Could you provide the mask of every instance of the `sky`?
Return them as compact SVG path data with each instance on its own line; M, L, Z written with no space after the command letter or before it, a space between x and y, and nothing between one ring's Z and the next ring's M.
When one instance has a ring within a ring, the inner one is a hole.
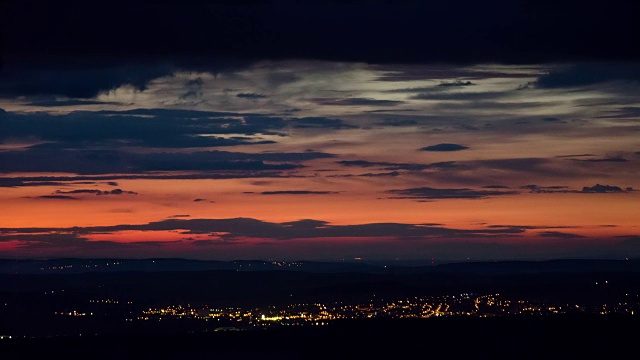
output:
M633 1L449 1L445 3L406 1L62 1L26 0L1 3L0 130L0 258L118 257L123 258L172 257L219 260L258 259L333 261L433 259L437 262L571 258L631 258L640 256L640 49L634 43L640 4Z

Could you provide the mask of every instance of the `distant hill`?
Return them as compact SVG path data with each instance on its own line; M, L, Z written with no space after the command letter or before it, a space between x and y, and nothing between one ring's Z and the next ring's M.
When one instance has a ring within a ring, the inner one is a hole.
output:
M246 260L224 261L183 259L177 258L124 259L111 258L91 259L62 258L58 259L0 259L0 274L74 274L98 272L146 272L211 271L219 270L234 271L298 271L318 273L337 273L344 272L388 274L425 273L511 274L558 272L562 273L587 272L640 272L640 259L621 260L599 259L568 259L537 261L496 261L447 263L435 265L421 265L428 262L414 262L420 265L409 265L405 263L391 261L387 263L380 262L372 263L361 261L322 262L305 260L297 261Z
M223 261L207 260L198 260L174 258L128 259L105 258L99 259L84 259L63 258L42 260L30 259L19 259L15 260L0 259L0 273L13 274L73 274L93 272L118 272L141 271L147 272L200 271L225 270L234 271L262 271L285 270L317 272L362 272L369 273L382 272L384 267L361 262L343 262L285 261L250 260Z
M625 272L636 272L640 271L640 260L636 259L624 260L594 259L562 259L558 260L532 261L504 261L454 263L438 265L433 270L437 272L446 272L469 273L481 274L548 273L561 273Z
M400 296L451 294L472 292L485 293L516 293L522 295L561 295L586 297L616 289L616 293L631 292L636 293L640 282L640 260L572 260L457 263L428 266L383 266L364 263L233 261L228 262L173 259L120 260L115 259L58 259L54 260L0 260L0 293L40 293L50 298L52 291L64 291L65 296L126 299L150 303L218 303L252 305L256 303L280 302L366 298L373 296Z

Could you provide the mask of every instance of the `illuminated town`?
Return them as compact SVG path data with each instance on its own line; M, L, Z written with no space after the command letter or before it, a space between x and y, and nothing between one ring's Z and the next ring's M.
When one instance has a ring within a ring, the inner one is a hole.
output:
M415 319L430 323L454 322L489 318L488 322L514 319L623 318L635 321L640 310L640 296L637 290L640 279L639 263L631 260L609 261L557 261L526 263L475 263L414 267L390 266L360 262L344 263L291 262L267 260L220 262L208 262L173 259L124 260L112 259L62 259L47 261L4 261L3 274L5 293L0 293L0 339L122 335L127 334L198 334L210 332L291 328L302 327L322 330L353 323L416 323ZM176 267L191 270L177 272Z
M205 306L199 307L188 305L174 305L161 308L150 308L128 321L160 321L172 319L195 319L220 323L218 330L240 330L252 327L267 327L276 325L291 326L311 325L316 326L328 325L334 320L375 318L382 319L398 319L465 316L470 317L486 317L524 315L591 314L598 314L602 315L617 314L633 315L640 310L640 296L625 294L627 300L611 304L604 303L599 305L555 304L532 301L510 299L499 294L481 295L470 293L449 296L415 297L400 299L378 299L374 297L368 302L347 304L342 302L326 303L299 303L281 307L271 306L262 308L246 309L237 307L219 308Z

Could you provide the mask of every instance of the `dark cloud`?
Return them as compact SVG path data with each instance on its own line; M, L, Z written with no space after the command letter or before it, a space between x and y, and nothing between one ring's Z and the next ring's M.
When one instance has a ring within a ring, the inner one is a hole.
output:
M397 171L390 171L392 172L376 173L368 173L358 174L354 176L365 177L384 177L388 176L392 177L396 177L400 175L401 175L401 173Z
M341 161L335 162L343 166L354 167L362 167L367 168L372 167L379 168L383 170L405 170L416 171L428 169L441 168L450 168L455 166L455 162L440 162L427 164L409 163L401 163L379 162L374 162L362 160L345 160Z
M434 86L420 87L403 88L387 90L386 92L393 93L404 93L415 94L410 96L410 99L423 100L477 101L498 99L509 95L509 92L499 91L492 91L476 92L460 91L465 87L475 85L469 81L466 82L459 81L455 82L442 82L438 85Z
M227 152L224 156L227 156L232 159L237 160L254 158L262 161L277 162L299 162L317 159L333 158L335 155L329 153L314 151L306 151L297 153L293 152L289 153L284 152L262 153L251 154ZM222 154L219 150L217 153Z
M492 189L509 189L509 187L508 186L498 185L485 185L487 186L483 186L483 188Z
M239 93L235 96L239 98L254 99L259 99L266 98L267 96L263 94L253 93Z
M533 172L539 174L558 176L572 174L572 171L565 169L558 169L553 167L554 163L548 159L544 158L504 158L506 159L483 160L460 162L456 162L456 165L463 170L476 170L483 169L504 170L522 173L523 172Z
M154 79L172 74L174 70L173 66L163 65L165 66L131 65L101 67L97 63L95 68L48 68L44 66L40 68L29 68L22 66L11 67L0 73L0 96L8 96L12 97L23 96L59 95L75 98L92 98L103 92L107 92L124 85L130 85L139 91L145 90L149 82ZM41 106L62 106L49 103Z
M314 195L331 194L335 194L339 192L329 191L310 191L290 190L286 190L284 191L265 191L260 193L260 194L265 195Z
M507 225L498 224L494 225L489 225L486 227L491 228L512 228L524 230L543 229L558 229L577 228L574 226L568 226L546 225L539 225L535 226L531 225Z
M228 138L211 136L183 136L177 135L173 137L155 138L156 139L149 138L145 135L141 135L145 139L127 139L119 144L116 139L110 139L100 142L81 141L63 142L52 142L39 144L30 146L33 148L46 149L67 149L90 148L100 148L115 147L127 145L135 147L170 148L174 149L183 148L222 147L245 145L254 145L273 144L276 142L263 140L255 141L250 137L241 137L237 136Z
M499 99L508 96L509 92L499 91L492 91L474 92L462 91L462 87L473 85L475 84L468 82L441 82L440 85L425 87L420 87L404 88L388 90L385 92L394 93L404 93L413 94L408 98L416 100L431 100L454 101L472 101L474 102Z
M563 158L580 157L585 157L596 156L593 154L576 154L574 155L565 155L555 156L558 158Z
M339 119L334 119L315 117L307 117L305 118L298 118L292 119L287 122L287 125L292 127L301 129L305 128L310 129L353 129L358 127L346 123Z
M533 184L521 186L522 189L526 189L533 193L622 193L626 192L633 191L633 188L622 189L621 187L609 185L603 185L597 184L591 187L587 186L583 187L582 190L569 189L569 186L541 186Z
M59 194L83 194L106 195L120 195L124 194L137 195L137 193L132 191L125 191L119 188L112 190L105 190L103 191L95 189L80 189L64 191L65 190L58 190L54 193Z
M557 185L551 186L542 186L534 184L530 184L528 185L524 185L519 188L529 190L530 193L568 193L577 192L574 190L570 190L568 186Z
M604 165L612 163L586 163L569 161L553 158L503 158L505 159L483 160L455 161L447 167L442 169L447 171L434 171L429 173L429 178L442 183L465 184L464 186L478 186L478 184L490 184L497 181L508 186L521 184L524 179L538 179L542 178L546 181L563 182L569 179L577 181L586 177L600 177L610 175L610 170Z
M562 101L533 101L535 100L527 101L488 101L485 100L481 101L473 101L466 105L465 109L470 109L481 110L485 109L490 110L516 110L540 108L547 108L550 106L562 105ZM442 102L440 103L434 104L433 108L437 110L461 110L461 104L457 102ZM457 99L461 101L465 99Z
M321 105L353 106L395 106L404 103L404 101L388 100L383 100L367 98L319 98L311 100L315 103Z
M66 232L60 233L56 232L35 234L28 231L25 233L9 230L11 231L0 231L0 242L15 240L28 242L28 246L34 248L40 247L55 246L63 248L72 244L82 244L86 242L88 247L90 245L87 238L78 236L78 235L71 232Z
M501 98L506 96L508 93L499 91L497 92L423 92L410 97L411 99L420 100L440 100L463 101L475 101L492 100ZM478 105L475 102L474 105Z
M301 175L296 175L288 172L272 170L258 171L226 170L228 171L217 171L186 173L153 173L149 174L145 173L135 174L113 174L109 173L105 174L64 176L22 176L10 178L13 185L3 187L32 186L66 186L75 184L78 181L84 181L91 180L95 181L144 179L151 180L185 180L228 179L259 178L283 178L304 177ZM0 181L0 186L2 185L2 181Z
M0 241L7 241L16 240L24 243L20 246L20 250L26 251L46 249L50 253L56 254L61 257L77 256L81 258L86 257L87 251L98 251L101 258L105 255L99 251L110 251L111 255L115 251L122 251L124 250L131 251L139 247L147 253L151 248L156 247L162 243L155 241L133 242L126 243L107 241L92 241L88 238L80 235L71 231L65 231L63 232L58 232L38 234L26 233L8 233L4 234L0 233Z
M57 194L88 194L101 195L102 191L101 190L93 189L78 189L76 190L71 190L67 191L59 190L56 191Z
M612 157L610 158L590 159L569 159L573 161L584 162L628 162L629 160L619 157Z
M352 174L329 175L326 177L388 177L396 177L401 175L401 172L397 171L390 171L392 172L374 173Z
M634 106L622 106L615 109L610 110L606 115L599 116L599 118L608 118L619 119L636 118L640 116L640 107ZM635 89L631 91L636 91Z
M621 188L617 186L595 184L597 185L595 185L591 187L586 186L582 189L581 193L621 193L625 191Z
M462 87L475 85L475 83L470 82L472 81L467 81L457 80L456 81L450 82L443 81L437 86L444 87Z
M394 113L392 114L400 113L411 112L415 112L418 110L412 109L375 109L373 110L364 110L365 113L374 113L372 114L379 113Z
M0 113L0 141L8 139L39 139L47 143L33 146L46 148L127 147L181 148L200 147L211 147L274 143L273 141L262 139L255 135L284 135L280 131L288 128L341 129L357 128L340 120L320 117L285 118L255 114L246 114L189 110L157 109L136 109L124 111L77 111L61 115L45 113Z
M154 108L135 108L137 109L125 110L102 110L94 113L100 114L104 114L112 116L117 115L149 116L162 119L167 118L186 120L191 119L205 119L216 118L227 119L227 117L238 116L258 116L258 114L241 114L233 112L225 112L207 111L188 109L176 109Z
M418 122L414 120L408 119L386 119L381 122L375 124L375 125L384 126L400 127L407 126L414 126L418 124Z
M200 76L198 78L185 81L186 92L179 97L182 99L200 98L204 95L202 89L204 82Z
M48 199L67 200L78 200L79 198L71 196L65 195L44 195L36 197L39 199Z
M385 92L390 93L441 93L444 89L440 89L436 86L429 86L425 87L420 87L402 88L386 90ZM396 81L394 80L390 80L385 77L377 80L382 81ZM402 78L397 80L402 81Z
M584 238L584 236L570 233L567 233L555 231L547 231L539 233L540 236L545 237L559 238L566 239L575 239Z
M331 154L316 152L292 153L260 153L256 154L220 151L205 151L189 153L174 153L164 152L145 154L140 154L114 150L53 150L33 148L25 151L10 151L0 152L0 172L63 172L79 174L142 174L159 171L198 171L202 172L213 171L270 171L293 170L303 166L298 162L315 159L333 157ZM81 178L80 180L96 180L100 178ZM120 178L115 176L108 180Z
M635 63L582 63L563 67L541 76L532 84L538 88L549 89L587 86L614 81L629 81L636 82L640 81L640 65Z
M381 166L379 165L385 166L391 163L381 162L373 162L362 160L344 160L342 161L337 161L336 163L346 166L368 167Z
M304 218L299 220L279 223L247 218L217 219L192 219L178 217L142 224L57 228L0 228L0 242L11 241L19 242L16 254L30 254L41 249L50 254L85 257L89 254L96 254L100 257L118 250L142 257L167 256L174 257L178 254L203 255L203 246L216 246L223 245L230 249L236 244L242 244L242 252L251 251L257 256L264 255L265 248L246 247L246 242L290 247L298 245L287 241L297 239L346 241L352 238L368 238L381 240L362 243L359 254L375 254L389 249L390 241L399 246L410 246L413 254L428 254L439 259L451 256L462 259L471 254L480 258L501 259L511 259L524 251L533 258L562 254L575 254L575 250L584 249L585 244L591 245L593 239L582 239L568 233L553 230L559 227L503 225L492 225L475 229L458 229L432 223L415 224L399 223L375 223L344 225L333 225L325 221ZM106 240L96 241L94 235L107 234L117 236L119 231L144 231L147 238L153 237L154 232L172 232L180 239L169 242L152 241L126 243ZM544 244L558 240L552 252L529 241L517 241L500 245L502 240L530 240L536 237L549 239ZM622 244L637 245L638 235L611 238ZM585 254L598 256L605 247L598 247ZM216 251L214 255L233 259L236 255ZM561 247L568 244L575 244L576 249ZM573 238L581 241L572 243ZM161 245L169 244L169 248Z
M203 85L204 83L204 82L201 77L197 77L199 78L187 80L185 83L185 86L190 87L199 87Z
M57 186L80 185L98 184L94 181L76 181L67 177L39 177L23 176L21 177L10 177L0 178L0 187L10 187L33 186ZM104 183L111 186L118 186L117 182L104 182ZM51 180L44 180L49 179Z
M132 191L125 191L121 189L116 189L109 191L110 190L101 191L103 192L99 195L117 195L128 194L137 195L137 193Z
M166 53L159 56L136 54L109 53L93 54L81 51L73 54L49 53L30 54L5 52L0 77L0 97L10 97L25 96L37 98L59 96L74 98L67 101L82 100L88 101L100 94L109 92L123 86L130 86L136 91L145 91L152 80L173 75L178 71L195 72L206 72L215 75L223 71L232 72L247 68L253 62L237 58L231 59L220 56L197 56L186 54L172 54ZM186 92L180 97L185 98L201 96L203 82L200 78L185 81ZM46 9L51 8L46 5L39 5ZM53 101L50 106L58 106Z
M33 186L42 186L57 185L61 185L65 182L53 181L34 181L26 180L23 178L14 178L2 177L0 180L0 187L10 187Z
M49 107L77 106L80 105L118 105L121 103L113 102L105 102L90 100L71 99L63 100L51 99L49 100L45 100L35 101L28 104L32 106Z
M423 67L412 66L411 64L395 64L380 64L375 67L382 75L376 78L375 81L384 81L401 82L421 80L426 80L430 81L437 80L446 81L454 77L463 77L468 79L481 80L489 78L532 78L531 71L520 71L516 72L497 69L491 70L479 70L468 67L451 67L450 65L434 64L433 63ZM445 87L440 89L436 86L429 86L427 87L416 87L388 90L388 92L440 92L449 90Z
M331 157L332 155L318 152L245 154L228 152L203 152L185 153L159 152L158 148L180 148L272 143L248 136L219 137L213 134L240 134L272 133L272 129L295 128L341 129L353 127L338 119L316 118L301 118L285 119L252 114L241 115L243 120L230 118L239 114L182 110L136 109L125 111L74 112L64 115L54 115L43 113L28 114L0 113L0 141L8 139L38 139L46 142L30 146L27 150L0 152L0 172L33 171L69 172L80 174L103 174L112 173L127 174L154 171L190 170L199 171L242 170L291 170L301 166L297 164L284 164L284 162L299 162L313 159ZM144 155L119 149L123 147L138 147L143 146L155 148L153 153ZM17 180L2 180L3 186L18 186Z
M284 240L288 239L319 238L370 237L418 238L466 236L473 237L483 237L499 235L510 235L523 233L525 229L513 228L489 228L477 230L468 230L442 227L436 224L371 223L367 224L347 225L331 225L323 221L309 219L280 223L268 222L250 218L233 218L229 219L170 219L138 225L130 224L107 226L63 228L0 228L0 236L9 237L16 234L30 235L51 232L62 234L68 234L75 238L92 234L107 233L115 233L119 231L161 231L184 230L183 234L210 234L229 240L246 238Z
M20 230L14 229L8 229L10 230L0 231L0 242L7 241L15 240L22 241L30 241L38 243L47 242L58 242L62 245L66 242L71 238L79 238L72 234L62 233L62 234L53 232L53 233L38 234L32 233L31 229L27 229L26 233L22 233ZM44 232L52 231L54 230L49 229Z
M425 151L442 152L454 151L458 151L468 149L468 147L462 145L446 143L440 143L442 144L433 145L424 147L419 150Z
M330 226L328 222L319 220L311 219L301 219L303 220L299 220L288 222L283 222L285 223L281 223L286 226L314 228L318 228L323 227Z
M514 191L479 190L475 190L467 188L438 188L422 187L418 188L414 188L390 190L387 192L401 196L391 198L396 199L413 199L417 200L424 199L480 199L492 196L509 195L517 194L520 192Z
M286 123L281 119L246 115L254 120L246 122L228 118L229 113L222 113L181 110L159 110L139 109L127 111L77 111L62 115L43 113L18 114L12 113L0 114L0 140L11 138L34 138L50 142L35 146L47 148L67 148L109 146L109 147L130 146L164 147L173 148L209 147L272 143L258 138L244 137L223 137L215 135L238 134L254 135L260 133L271 133L271 129L285 127ZM148 118L142 116L152 116L153 122Z

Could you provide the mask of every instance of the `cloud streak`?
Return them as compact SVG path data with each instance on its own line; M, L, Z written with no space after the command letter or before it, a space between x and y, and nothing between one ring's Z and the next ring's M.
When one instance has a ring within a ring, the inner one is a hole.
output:
M121 195L126 194L133 195L137 195L137 193L132 191L125 191L121 189L117 188L118 189L108 190L89 189L63 190L57 190L55 194L84 194L105 195Z
M299 190L283 190L279 191L264 191L259 194L266 195L318 195L335 194L339 192L329 191L319 191Z
M468 147L463 145L447 143L439 143L441 144L432 145L421 148L420 150L424 151L437 152L442 152L459 151L468 149Z
M74 173L84 175L130 174L147 174L153 172L189 171L200 172L243 171L247 172L256 171L279 171L294 170L303 167L300 162L321 158L329 158L334 155L326 153L314 152L292 153L260 153L256 154L220 151L204 151L188 153L174 153L166 152L143 154L111 150L59 150L54 152L42 149L30 149L25 151L12 151L0 152L0 163L5 164L0 171L5 173L16 172L51 172Z
M396 106L404 103L403 101L393 100L387 100L367 98L319 98L317 99L313 99L313 102L320 105L349 106Z
M362 160L343 160L335 162L341 165L349 167L361 167L368 168L372 167L377 168L384 170L403 170L416 171L428 169L440 169L449 168L455 166L455 162L441 162L428 164L410 163L402 163L380 162L374 162Z
M481 199L493 196L512 195L519 193L515 191L479 190L475 190L467 188L441 188L421 187L419 188L397 189L388 191L389 193L399 195L399 196L390 198L395 199L432 200L453 199Z
M283 135L278 132L290 128L307 128L331 130L357 128L340 120L320 117L286 118L256 114L245 114L188 110L148 109L138 109L123 111L74 111L68 114L60 115L45 113L33 113L23 114L0 111L0 141L10 139L39 139L43 144L33 146L48 148L108 147L114 148L123 147L183 148L214 147L259 144L273 144L274 140L264 140L256 135Z
M181 230L183 235L205 234L229 240L254 239L288 240L317 238L321 239L332 238L365 238L370 237L379 238L422 238L443 237L448 238L455 236L483 237L498 235L511 235L524 233L524 229L514 227L506 228L489 228L477 230L469 230L450 228L429 224L376 223L349 225L332 225L324 221L309 219L280 223L268 222L250 218L231 218L229 219L170 219L138 225L122 225L64 228L0 228L0 234L5 240L21 238L34 234L46 234L52 232L59 234L67 234L74 238L79 237L87 238L94 234L105 234L129 231L166 231Z

